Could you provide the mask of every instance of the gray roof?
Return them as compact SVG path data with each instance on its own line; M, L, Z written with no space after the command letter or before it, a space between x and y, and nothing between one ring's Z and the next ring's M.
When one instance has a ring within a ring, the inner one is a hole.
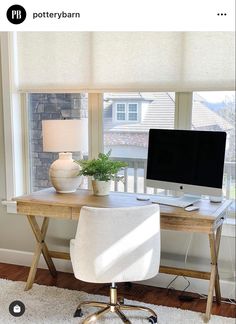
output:
M129 93L107 93L104 95L104 99L106 100L110 100L114 101L123 99L126 100L154 100L157 94L158 93L146 92L131 92Z
M151 128L174 128L174 114L175 110L174 93L156 92L158 93L120 93L106 94L105 98L104 121L104 131L115 132L147 132ZM192 116L192 129L203 129L207 127L213 130L227 130L233 127L230 123L206 106L204 98L199 95L195 95ZM136 123L126 122L112 122L112 102L121 100L125 101L136 100L146 101L148 105L147 109L140 122Z
M209 127L213 130L223 130L225 131L233 128L233 126L229 122L219 115L214 111L208 108L205 103L205 99L199 96L195 96L194 101L194 103L192 113L192 128L195 129L203 129L207 127L209 128Z
M167 93L140 93L136 94L132 94L131 99L138 99L142 98L142 101L148 101L148 108L140 123L131 123L129 122L125 123L121 122L114 123L112 120L112 105L111 101L105 108L104 115L104 130L107 131L130 132L147 132L151 128L173 128L174 113L175 105L173 98ZM127 95L123 96L122 94L116 94L115 99L123 100L125 99L130 100Z

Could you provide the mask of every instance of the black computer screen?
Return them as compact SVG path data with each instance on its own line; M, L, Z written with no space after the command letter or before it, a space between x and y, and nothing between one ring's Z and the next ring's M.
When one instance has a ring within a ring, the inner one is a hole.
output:
M149 135L148 156L146 179L186 184L216 188L222 188L224 161L226 136L226 132L183 130L176 130L150 129Z

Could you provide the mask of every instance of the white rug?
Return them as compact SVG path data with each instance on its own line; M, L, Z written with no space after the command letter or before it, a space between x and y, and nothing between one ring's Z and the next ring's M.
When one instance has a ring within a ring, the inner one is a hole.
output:
M73 318L74 312L79 302L86 300L91 300L108 301L107 297L92 295L80 291L57 288L34 284L33 288L25 293L24 289L25 283L0 279L0 324L14 323L27 324L46 324L81 323L81 318ZM195 312L177 309L168 307L145 304L157 312L159 320L158 324L198 324L203 323L203 314ZM20 317L13 317L9 312L9 304L15 300L19 300L23 302L25 306L25 313ZM134 324L149 323L144 317L143 312L127 312L130 321ZM235 324L235 319L217 316L212 316L208 324ZM121 324L121 320L113 314L104 316L98 323ZM84 311L85 316L92 312L98 309L91 308ZM142 303L125 300L125 303L140 305Z

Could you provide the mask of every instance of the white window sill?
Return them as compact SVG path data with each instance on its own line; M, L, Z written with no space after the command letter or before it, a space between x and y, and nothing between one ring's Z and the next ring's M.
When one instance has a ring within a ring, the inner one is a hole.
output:
M7 213L17 213L17 206L15 201L8 201L4 200L3 202L2 200L2 205L5 206L6 206Z

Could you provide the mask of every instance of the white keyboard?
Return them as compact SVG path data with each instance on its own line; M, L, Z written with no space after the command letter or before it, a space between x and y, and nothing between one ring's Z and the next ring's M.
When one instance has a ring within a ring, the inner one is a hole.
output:
M200 200L200 197L192 196L186 196L188 195L180 197L162 196L158 196L152 197L150 199L152 203L162 204L171 206L184 208L191 205L196 202Z

